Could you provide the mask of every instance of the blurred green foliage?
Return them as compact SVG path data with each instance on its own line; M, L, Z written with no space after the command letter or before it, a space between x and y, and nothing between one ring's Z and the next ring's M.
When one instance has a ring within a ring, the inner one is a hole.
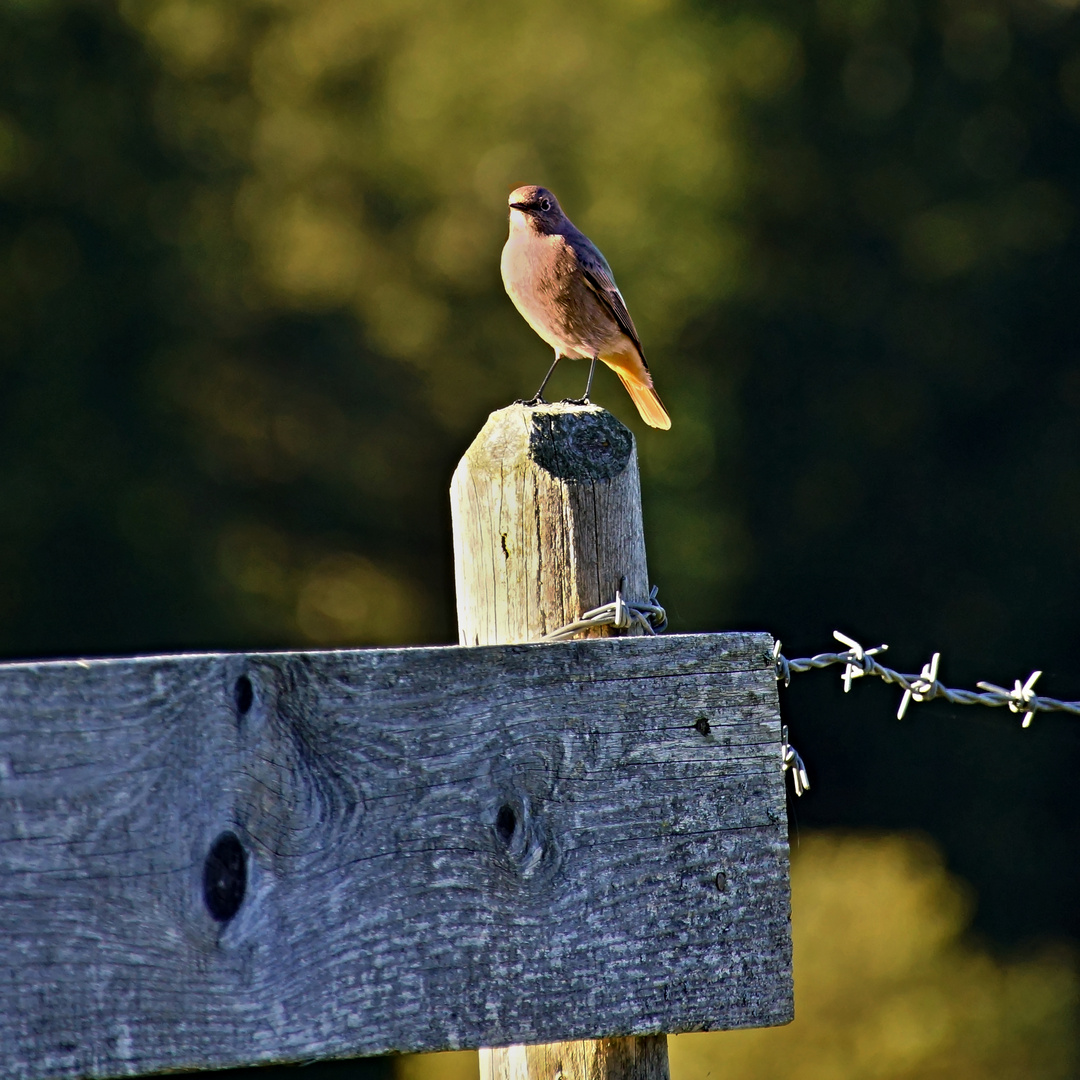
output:
M681 1080L704 1080L709 1076L770 1080L790 1075L794 1062L803 1080L945 1080L1063 1080L1075 1076L1078 1063L1076 1017L1080 987L1072 958L1052 949L1018 957L996 958L963 936L971 903L963 885L945 873L934 847L913 837L817 833L806 836L793 858L792 889L796 1018L788 1027L669 1038L672 1075Z
M1042 692L1080 699L1074 652L1080 632L1080 350L1076 208L1080 202L1080 19L1071 0L633 0L512 6L481 0L0 0L0 652L15 658L195 648L407 643L454 640L446 487L454 464L489 411L535 388L549 355L504 297L497 272L508 190L522 182L545 182L611 259L675 423L669 435L642 430L615 379L601 371L594 397L639 431L651 570L676 629L767 628L796 656L830 647L832 627L894 644L890 665L914 671L938 648L951 686L1012 679L1042 667ZM1012 717L932 705L895 724L890 691L861 685L845 700L827 674L795 682L784 707L815 787L795 810L806 823L926 828L979 893L975 925L1001 943L1037 935L1077 935L1074 772L1080 743L1075 722L1041 717L1023 734ZM554 394L580 393L584 366L563 365Z

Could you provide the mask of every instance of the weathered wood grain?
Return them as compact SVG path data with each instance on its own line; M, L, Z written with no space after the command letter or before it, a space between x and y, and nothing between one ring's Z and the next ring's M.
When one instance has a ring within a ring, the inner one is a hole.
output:
M197 656L0 666L0 1073L11 1078L106 1076L339 1056L782 1023L791 1017L786 831L776 698L767 634L728 634L495 647ZM206 864L216 840L231 832L242 848L247 881L238 905L235 851L219 843L217 863Z
M562 404L529 407L516 405L493 412L456 469L451 486L459 640L464 645L501 644L534 640L579 618L586 611L612 601L623 577L627 580L627 599L647 599L649 593L636 448L633 434L612 415L599 407ZM594 630L591 636L606 636L606 630Z

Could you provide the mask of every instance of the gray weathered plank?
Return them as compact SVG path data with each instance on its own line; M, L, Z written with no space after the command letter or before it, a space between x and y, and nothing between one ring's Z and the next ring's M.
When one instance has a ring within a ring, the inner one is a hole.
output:
M156 1070L782 1023L792 1011L785 814L776 697L768 634L714 634L487 647L184 656L0 666L0 1073L11 1078L125 1075ZM234 918L213 919L204 898L204 862L216 838L231 829L247 853L247 888Z

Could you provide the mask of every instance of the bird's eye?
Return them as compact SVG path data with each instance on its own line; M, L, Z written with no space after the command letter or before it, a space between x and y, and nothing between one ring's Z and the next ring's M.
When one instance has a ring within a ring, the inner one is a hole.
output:
M548 211L551 209L551 205L550 200L545 197L540 199L539 204L542 211Z

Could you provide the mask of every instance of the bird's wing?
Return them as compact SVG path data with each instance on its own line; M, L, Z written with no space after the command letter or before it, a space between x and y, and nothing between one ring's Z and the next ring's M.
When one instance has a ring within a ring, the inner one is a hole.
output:
M587 284L613 316L620 327L633 341L646 368L648 368L637 332L620 291L615 283L610 267L600 252L587 239L585 244L578 243L572 244Z

